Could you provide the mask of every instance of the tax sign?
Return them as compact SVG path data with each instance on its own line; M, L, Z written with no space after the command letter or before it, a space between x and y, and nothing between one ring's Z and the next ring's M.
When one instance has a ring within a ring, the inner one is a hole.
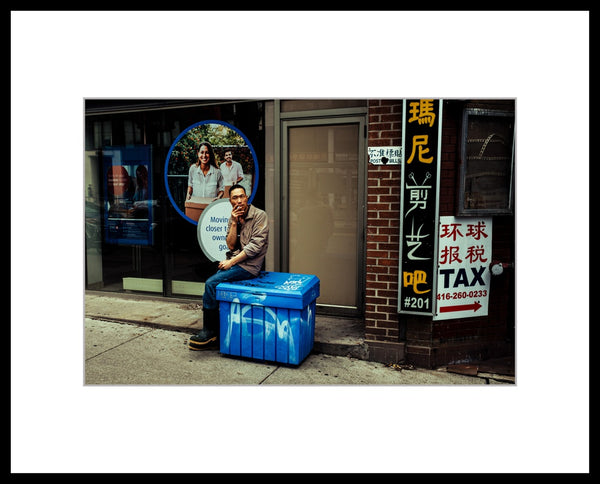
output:
M433 319L438 320L484 316L488 315L488 305L491 273L489 268L491 260L492 248L492 218L446 216L440 217L438 250L438 274L436 304L436 309Z

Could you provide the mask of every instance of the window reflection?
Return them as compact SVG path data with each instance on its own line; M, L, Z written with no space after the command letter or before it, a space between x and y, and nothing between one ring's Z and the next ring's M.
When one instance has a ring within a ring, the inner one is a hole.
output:
M358 125L336 125L328 126L295 127L289 129L289 165L290 169L289 204L289 267L291 272L316 274L321 282L321 295L318 301L322 304L349 306L356 306L356 289L358 201Z

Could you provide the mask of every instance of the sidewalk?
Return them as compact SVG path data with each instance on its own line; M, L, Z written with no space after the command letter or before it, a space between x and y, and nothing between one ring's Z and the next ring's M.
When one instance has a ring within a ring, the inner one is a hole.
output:
M86 317L104 320L140 324L152 327L179 331L191 334L198 332L202 327L202 306L200 300L196 303L189 299L162 298L133 294L117 294L94 291L86 291L85 298L85 313ZM317 316L315 327L315 338L313 351L338 356L349 356L364 360L368 358L366 346L364 342L362 322L356 320L322 316Z
M514 377L490 372L481 373L473 370L473 365L459 365L431 370L413 368L409 365L389 364L368 361L360 322L336 318L318 317L315 327L315 339L313 351L298 367L291 367L273 362L264 362L221 355L218 350L190 351L187 347L187 338L202 327L201 304L185 299L159 299L149 296L126 294L115 294L87 291L85 295L86 339L86 384L347 384L438 385L461 384L514 383Z

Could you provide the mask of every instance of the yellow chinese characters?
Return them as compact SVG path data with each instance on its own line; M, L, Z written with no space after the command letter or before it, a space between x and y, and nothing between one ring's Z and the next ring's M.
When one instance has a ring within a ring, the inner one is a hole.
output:
M433 99L423 99L416 102L410 102L410 111L411 116L408 121L409 123L417 121L419 125L420 124L428 124L431 128L434 125L436 116L434 110L434 103Z
M428 124L430 128L434 125L436 117L434 110L434 101L431 99L423 99L409 104L410 108L410 117L408 121L409 123L416 122L419 124ZM428 142L428 135L414 135L412 139L412 152L406 163L411 164L418 149L418 162L429 164L433 162L433 156L425 157L426 154L429 153Z
M427 275L425 271L417 270L413 272L403 272L403 287L413 286L413 290L415 294L423 294L431 291L431 289L423 290L419 290L416 285L423 284L427 284Z

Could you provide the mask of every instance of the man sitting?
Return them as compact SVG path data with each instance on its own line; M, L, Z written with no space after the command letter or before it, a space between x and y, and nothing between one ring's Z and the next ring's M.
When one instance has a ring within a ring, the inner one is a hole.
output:
M203 329L198 333L190 337L188 345L190 350L199 350L218 346L220 324L219 323L219 306L216 297L216 288L219 283L250 279L258 276L262 268L268 246L269 222L266 212L248 203L248 199L245 189L242 185L234 184L230 190L230 199L232 210L228 224L226 242L228 247L227 258L218 264L218 271L205 281L205 291L203 297L203 310L204 322Z

